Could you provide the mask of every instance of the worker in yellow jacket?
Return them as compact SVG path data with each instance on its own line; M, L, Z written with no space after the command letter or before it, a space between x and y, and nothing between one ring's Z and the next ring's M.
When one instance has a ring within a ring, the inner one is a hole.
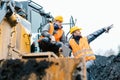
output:
M70 30L71 35L72 33L72 37L69 41L69 46L72 50L72 53L75 58L77 58L84 57L86 61L86 65L87 69L87 71L92 64L93 64L93 60L97 59L96 58L94 54L93 53L92 49L90 47L89 43L91 42L103 33L106 32L107 32L112 28L112 24L111 26L106 27L96 31L89 35L85 37L82 36L81 33L82 28L76 27L78 26L73 26ZM88 76L88 80L93 80L91 76L89 75L91 74L87 74L90 76ZM77 80L79 80L78 78Z
M62 44L66 43L66 39L65 34L62 28L63 26L62 27L63 17L61 16L57 16L54 18L54 22L51 22L45 25L42 30L40 39L39 40L39 46L40 50L44 51L43 52L47 51L51 51L55 53L58 53L60 48L62 45Z

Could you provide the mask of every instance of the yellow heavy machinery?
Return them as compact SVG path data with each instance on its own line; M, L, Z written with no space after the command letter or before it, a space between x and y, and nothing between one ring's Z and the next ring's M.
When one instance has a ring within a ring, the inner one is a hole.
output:
M78 64L80 64L81 67L80 74L81 75L79 79L82 80L86 80L86 71L85 62L84 58L77 59L66 57L60 57L55 54L52 52L38 52L40 51L38 47L37 46L37 41L40 35L41 30L43 26L47 23L48 23L49 19L50 19L54 18L49 14L51 13L45 13L42 6L30 0L28 1L17 2L12 0L1 0L0 3L0 79L3 80L76 80L76 76L75 71ZM35 45L35 50L32 50L32 47L31 49L33 42ZM20 70L17 72L16 68L20 68ZM37 70L34 69L37 65ZM17 75L13 77L14 76L11 76L13 75ZM21 64L23 64L22 65L18 65ZM20 66L21 66L23 67L21 68ZM39 73L43 72L42 73L42 74ZM10 76L9 73L11 74L12 73ZM44 71L44 75L43 73Z

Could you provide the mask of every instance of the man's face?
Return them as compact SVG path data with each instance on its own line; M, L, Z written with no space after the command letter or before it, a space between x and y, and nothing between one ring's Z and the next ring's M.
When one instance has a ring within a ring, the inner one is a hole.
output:
M60 29L62 26L62 22L58 21L55 21L55 22L59 27Z
M80 30L75 30L77 31L73 32L73 35L76 36L81 36L81 34Z

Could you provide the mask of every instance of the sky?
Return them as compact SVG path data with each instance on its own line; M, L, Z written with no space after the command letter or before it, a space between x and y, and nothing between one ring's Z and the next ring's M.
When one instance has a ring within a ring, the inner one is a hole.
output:
M95 31L104 27L106 27L112 24L115 26L108 32L110 33L104 33L92 42L90 44L91 47L96 54L100 51L106 51L112 49L117 53L118 47L120 44L120 36L119 38L120 32L120 8L119 0L31 0L37 3L42 6L45 11L46 12L50 12L51 14L51 15L55 16L59 15L63 16L64 20L64 23L69 23L70 16L74 16L72 17L77 20L76 22L76 26L82 27L83 30L81 31L83 36L86 36ZM69 28L69 26L63 26L66 33L68 32ZM21 0L16 0L19 1L23 1Z

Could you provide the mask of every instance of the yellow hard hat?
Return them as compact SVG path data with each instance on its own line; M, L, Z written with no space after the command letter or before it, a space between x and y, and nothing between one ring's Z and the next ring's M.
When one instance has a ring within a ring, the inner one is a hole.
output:
M57 21L63 22L63 17L61 16L56 16L54 19Z
M73 26L70 30L71 35L74 31L78 30L82 30L82 28L80 28L77 26Z

